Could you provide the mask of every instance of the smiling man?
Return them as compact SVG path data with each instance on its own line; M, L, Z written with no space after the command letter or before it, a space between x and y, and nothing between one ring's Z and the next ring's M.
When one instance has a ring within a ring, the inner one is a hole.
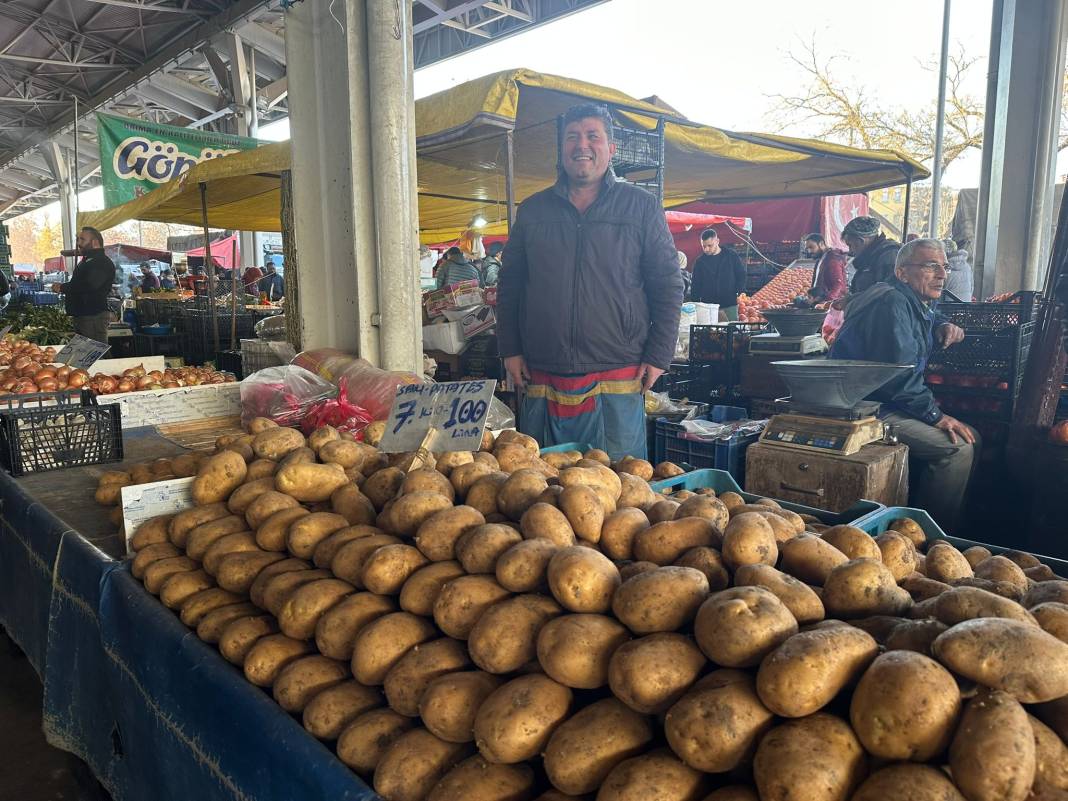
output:
M845 320L830 353L831 357L913 365L915 369L894 378L868 398L882 403L880 418L894 427L900 441L909 446L910 470L910 506L925 508L944 529L954 532L959 524L959 516L980 445L977 432L968 425L940 411L929 388L924 383L924 370L933 347L948 347L961 341L965 332L938 315L931 305L940 298L946 278L946 254L940 240L918 239L904 245L897 254L894 276L853 297L847 307Z
M575 441L606 450L614 460L628 454L641 458L647 456L643 394L669 365L675 348L683 287L674 245L657 198L643 189L616 179L610 165L614 151L611 117L605 107L586 103L566 112L558 181L551 187L531 196L520 205L503 256L498 289L498 346L511 382L526 391L520 415L520 429L546 445Z

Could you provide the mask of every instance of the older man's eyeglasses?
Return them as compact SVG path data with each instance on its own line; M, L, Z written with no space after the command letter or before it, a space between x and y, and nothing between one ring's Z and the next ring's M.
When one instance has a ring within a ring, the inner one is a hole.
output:
M934 261L928 261L930 262L914 263L906 263L902 266L911 267L918 267L928 274L935 274L939 272L947 272L948 266L946 263Z

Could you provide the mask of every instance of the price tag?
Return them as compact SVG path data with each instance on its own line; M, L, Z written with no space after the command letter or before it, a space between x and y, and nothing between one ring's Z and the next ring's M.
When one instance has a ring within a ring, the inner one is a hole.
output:
M56 363L66 364L74 368L87 370L110 349L110 345L92 340L85 336L76 334L66 346L60 350L55 359Z
M140 524L154 517L175 513L195 506L191 494L191 486L194 479L190 477L123 487L121 493L125 538L128 552L130 540Z
M387 453L416 451L432 428L438 432L432 446L432 451L474 451L480 446L497 380L478 380L408 385L398 387L379 449Z

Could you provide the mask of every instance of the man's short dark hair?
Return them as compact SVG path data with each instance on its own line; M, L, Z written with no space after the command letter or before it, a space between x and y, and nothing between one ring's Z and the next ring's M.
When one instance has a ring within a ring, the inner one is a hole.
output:
M610 112L606 106L594 103L583 103L571 107L564 113L563 124L565 128L571 123L590 118L599 119L603 123L609 144L614 141L613 129L613 122Z
M810 233L805 236L802 241L805 242L814 242L818 245L825 245L825 239L822 234L818 233Z
M81 229L82 232L87 232L93 240L99 242L101 247L103 247L103 239L102 235L99 230L88 226L86 226Z
M496 256L502 252L505 246L500 242L492 242L487 248L487 256Z
M462 250L459 247L453 246L447 250L445 254L446 258L450 258L456 256L462 256L463 254Z
M701 241L707 241L714 238L718 238L718 231L714 228L710 227L703 230L701 234Z

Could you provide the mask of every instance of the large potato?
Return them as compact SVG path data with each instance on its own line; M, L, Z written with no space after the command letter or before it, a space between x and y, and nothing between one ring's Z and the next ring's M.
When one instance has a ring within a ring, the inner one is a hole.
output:
M417 728L400 735L382 755L374 771L374 791L388 801L423 801L441 778L459 762L469 754L469 747L440 740L425 729Z
M564 487L580 485L603 491L613 501L618 500L622 491L622 481L619 475L603 465L596 465L588 467L571 467L560 472L559 483Z
M305 446L305 438L299 430L285 427L272 427L253 436L251 447L257 458L279 461L295 449Z
M351 664L353 676L364 685L381 685L388 673L406 653L414 647L438 636L433 624L423 618L404 612L395 612L383 616L365 625L356 636Z
M678 757L689 766L708 773L725 773L747 764L752 758L760 739L773 723L775 717L761 702L756 693L752 677L740 671L725 669L714 671L700 680L668 711L664 721L664 730L667 741Z
M337 748L338 757L343 763L362 776L370 777L381 760L383 755L400 736L413 728L414 724L412 720L388 708L370 710L359 715L343 730L338 739Z
M931 545L927 551L925 563L925 572L928 577L943 582L950 583L957 579L968 578L974 575L973 569L961 552L945 541L938 541Z
M211 610L201 618L196 628L197 636L203 641L210 644L217 644L226 628L231 623L241 618L251 617L261 613L252 603L229 603Z
M281 552L286 551L286 542L290 526L297 520L310 514L304 507L297 505L295 500L292 507L279 509L261 522L255 532L256 543L263 549L269 551Z
M723 540L722 553L724 560L732 570L744 565L762 563L772 565L776 563L779 553L776 536L771 524L761 515L754 513L742 513L731 518L725 529Z
M256 640L246 655L244 662L244 672L246 679L257 686L270 687L286 665L311 652L313 647L307 642L290 638L283 634L270 634Z
M667 710L696 680L706 661L700 650L685 636L673 633L657 633L625 643L617 648L611 658L609 666L609 684L614 695L634 710L644 714L658 714Z
M371 501L363 494L355 484L350 483L342 486L331 495L330 500L332 511L344 517L350 526L359 525L373 525L377 516L375 508Z
M161 603L171 609L178 609L192 596L204 590L215 587L215 581L204 569L176 573L167 578L160 587L159 595Z
M924 613L939 620L949 626L971 619L993 617L1009 619L1035 625L1034 617L1018 603L981 588L966 586L960 586L941 593L930 600L924 602Z
M302 586L316 581L333 578L328 570L304 570L288 571L275 575L268 579L262 589L261 596L264 608L277 618L284 605L292 593Z
M278 468L300 464L312 464L317 462L316 453L310 448L303 446L291 451L278 462Z
M605 780L597 796L598 801L699 801L708 789L708 776L684 764L666 749L658 749L643 755L625 760L614 767Z
M906 576L899 581L899 586L907 591L916 603L910 611L910 615L914 616L926 612L926 608L920 602L933 598L951 589L950 585L924 577L917 571Z
M302 560L291 558L286 558L266 566L260 570L249 589L250 600L261 609L265 609L264 592L268 584L274 576L284 573L298 571L305 571L310 569L310 565Z
M635 507L644 509L656 503L661 498L651 488L646 481L634 475L619 472L618 476L621 481L621 491L615 502L615 508L610 504L602 503L602 507L606 512L613 511L617 508ZM593 490L598 499L605 490L602 488ZM605 501L612 500L609 495L605 495Z
M277 624L272 615L251 615L238 618L230 622L224 629L219 638L218 644L220 652L225 659L235 665L241 667L254 644L261 638L277 633Z
M214 541L204 553L201 560L204 570L213 576L217 575L220 563L226 556L239 553L265 553L257 546L252 532L243 531L224 536Z
M477 747L484 758L493 763L513 764L534 758L542 752L556 727L566 719L572 700L571 690L542 674L530 674L509 681L489 695L476 713L473 730Z
M349 482L349 478L341 467L336 465L302 463L282 466L275 475L275 487L277 491L291 496L299 501L313 503L327 501L335 491Z
M999 556L991 556L973 567L975 577L997 582L1004 581L1012 584L1019 588L1022 593L1029 589L1028 578L1020 567L1006 557L998 555Z
M953 676L934 660L915 652L898 650L887 652L876 659L862 676L853 694L850 709L850 719L855 732L869 754L887 759L926 762L941 754L950 742L961 707L960 693Z
M599 552L584 546L573 546L558 550L550 560L547 573L550 590L558 602L570 612L595 614L606 612L611 608L613 595L621 582L618 569L609 559Z
M862 746L848 725L840 719L831 715L820 713L796 720L788 721L772 729L759 743L754 761L754 777L762 799L804 799L808 801L846 801L868 771Z
M639 509L627 507L619 510L607 516L602 527L601 536L599 543L603 552L611 558L618 561L633 559L633 546L638 533L650 527L650 522L646 513Z
M365 468L372 466L378 461L379 455L378 450L372 446L362 443L339 439L322 445L318 450L318 456L321 462L336 464L345 469L354 469L366 473Z
M632 631L638 634L673 631L678 630L692 621L698 609L708 596L709 586L704 574L694 568L670 566L656 568L631 577L617 589L611 602L613 614Z
M1068 643L1068 603L1047 602L1031 608L1030 612L1041 628L1063 642Z
M239 603L245 599L241 596L216 587L202 590L190 597L182 604L180 618L183 624L191 628L197 628L205 616L215 610L227 606Z
M1053 602L1068 603L1068 581L1062 580L1053 580L1049 581L1042 581L1036 584L1028 590L1021 602L1024 607L1029 609L1042 603Z
M414 537L423 524L442 511L452 509L452 499L436 491L417 490L400 496L393 502L388 514L389 525L388 529L399 536ZM435 475L441 477L440 473L433 471Z
M850 801L966 801L964 797L942 770L926 765L912 764L898 764L880 769L867 778L852 796Z
M618 647L631 639L627 629L614 619L600 615L575 614L566 615L550 620L541 627L537 640L537 658L545 673L561 684L578 689L593 689L608 684L610 660Z
M273 472L271 476L252 480L247 480L231 494L227 502L228 509L235 514L244 515L251 503L262 494L274 490Z
M243 516L230 515L198 526L188 533L185 545L186 555L200 562L210 545L223 536L247 530Z
M770 590L757 586L731 588L710 596L698 610L694 626L694 636L703 653L713 662L724 667L749 667L758 665L766 655L798 631L797 622L786 606Z
M784 717L799 718L817 712L830 702L842 688L861 675L878 654L878 644L868 633L844 624L838 624L828 627L816 628L793 635L764 659L757 674L757 690L763 703L776 714Z
M633 555L636 560L652 562L662 566L671 564L691 548L715 545L719 539L715 524L705 517L694 516L670 521L657 523L637 533L633 542Z
M544 502L535 502L526 508L520 519L520 528L524 539L544 538L561 548L572 547L575 543L575 535L567 518L561 510Z
M894 531L887 531L874 538L879 550L881 559L891 572L895 580L899 582L905 577L916 570L916 551L911 542L903 535Z
M390 544L377 549L370 554L364 563L361 579L362 584L367 590L382 595L398 595L409 577L422 567L430 563L416 547L405 544Z
M498 497L500 489L509 478L509 474L501 471L494 471L489 474L476 480L469 489L465 497L465 503L485 515L496 514L501 511L498 505Z
M489 607L508 597L510 593L498 584L492 577L484 575L474 575L457 578L445 584L442 588L434 604L433 619L442 632L454 638L466 640L479 618Z
M713 496L703 495L696 495L683 501L676 513L676 519L681 519L693 517L699 517L709 520L720 535L724 531L730 520L730 513L726 505L719 499Z
M135 578L142 579L148 566L155 562L163 559L176 557L184 555L179 548L168 542L145 545L136 555L131 562L131 573Z
M446 497L452 502L455 498L455 491L445 475L433 468L420 468L407 473L400 489L401 496L418 492L436 492Z
M1036 761L1036 784L1041 783L1063 791L1068 791L1068 745L1050 728L1033 716L1027 715L1035 739Z
M337 577L347 581L359 590L363 588L362 577L365 564L369 557L378 549L385 546L400 543L399 538L386 534L379 534L358 538L350 541L341 546L336 553L330 564L330 569Z
M332 606L318 618L315 629L315 639L318 650L325 656L341 660L351 660L356 636L368 624L387 614L397 611L396 605L391 598L380 596L367 592L359 592L347 596Z
M810 585L823 585L831 571L836 567L849 561L847 556L836 548L815 535L801 534L782 545L781 551L782 557L780 570Z
M481 671L450 672L434 679L428 684L419 700L419 714L428 730L443 740L460 743L474 741L473 727L476 713L486 698L504 683L502 679Z
M887 635L882 643L887 651L901 650L917 652L931 657L931 647L935 639L948 628L945 624L935 620L909 620L902 621L893 627Z
M403 484L406 473L395 467L389 467L377 471L368 477L361 487L361 491L372 503L376 509L381 510L387 502L395 497Z
M760 586L772 592L786 607L794 617L799 625L805 625L823 620L825 615L824 605L820 598L812 588L795 578L765 564L754 564L738 567L734 577L736 586Z
M858 558L833 568L826 578L822 595L822 601L828 615L842 619L860 618L875 615L900 616L912 605L911 596L897 585L891 572L878 558Z
M440 638L412 647L386 674L383 685L385 695L390 707L401 714L411 717L417 717L419 713L419 700L429 684L438 676L463 670L470 665L467 651L462 642L449 638Z
M272 693L275 699L284 710L291 713L302 712L309 702L317 693L341 683L348 677L348 668L344 663L319 655L311 655L294 660L280 670L272 686Z
M562 611L559 605L545 596L533 595L521 595L493 605L483 613L469 634L468 645L472 661L480 668L490 673L501 674L516 671L536 658L537 635L543 625Z
M848 525L834 525L819 533L821 538L845 554L851 560L864 558L881 559L881 551L877 543L868 533L854 526Z
M192 483L190 492L194 502L199 506L217 503L227 500L231 493L243 483L247 474L247 466L245 460L238 454L231 451L223 451L209 458L200 468Z
M460 465L452 469L449 474L449 479L456 493L456 497L460 499L465 498L468 492L477 481L495 471L490 465L480 461L473 461L469 463Z
M319 427L307 437L306 446L317 452L327 443L340 440L340 434L337 429L329 425L324 425Z
M380 529L369 525L353 525L337 530L322 540L316 545L312 555L312 563L319 568L329 568L338 551L348 542L365 537L385 534Z
M415 534L415 544L430 561L449 561L455 559L455 547L458 540L466 533L486 524L484 515L479 511L469 506L449 506L438 511L421 523Z
M544 476L532 469L523 468L514 472L501 484L496 497L496 503L500 512L515 521L519 521L548 486ZM566 521L563 513L556 510L562 518ZM570 532L570 523L566 527Z
M932 647L935 658L955 673L987 687L1004 691L1023 703L1040 703L1068 695L1068 645L1062 642L1035 625L999 618L983 618L959 623L938 637Z
M545 586L549 562L559 548L552 541L540 538L525 540L514 545L500 555L495 566L495 575L497 580L504 588L514 592L531 592Z
M260 571L268 565L280 561L284 558L283 554L258 549L253 551L246 551L231 553L223 557L218 564L216 574L216 580L220 587L229 591L242 594L247 594Z
M175 556L155 560L144 569L143 582L146 590L154 595L158 595L167 581L176 574L180 573L196 571L200 566L198 562L185 556Z
M461 565L455 561L429 563L415 571L405 582L400 591L399 604L401 609L410 613L427 617L432 616L434 604L441 589L444 584L465 574Z
M314 736L323 740L336 740L347 726L360 715L382 705L382 695L376 689L364 686L353 680L347 680L322 690L307 703L303 710L302 721L305 729Z
M440 780L427 797L427 801L451 801L462 798L466 801L508 801L512 799L528 798L534 790L534 772L529 765L509 765L488 763L481 755L475 755L458 764Z
M130 548L136 552L148 545L154 544L169 543L169 529L171 520L175 517L174 513L151 518L138 526L130 541Z
M605 517L604 507L600 502L596 493L588 487L580 485L565 487L559 497L559 507L568 520L575 535L583 540L595 543L599 541Z
M497 560L503 553L516 544L523 541L522 535L515 529L508 525L489 523L470 530L457 544L455 548L456 558L468 574L484 573L489 574L495 573Z
M711 547L696 547L688 550L673 563L674 566L694 568L703 573L708 581L710 591L718 591L726 588L730 583L730 575L719 551Z
M595 791L618 763L643 752L653 740L653 730L648 719L630 709L616 698L606 698L585 707L558 727L550 738L544 754L545 771L554 787L565 793L576 795Z
M287 598L281 608L278 618L281 631L288 636L297 639L308 640L313 638L319 619L331 608L354 592L354 588L346 582L336 579L325 579L307 583L295 589Z
M436 454L435 469L444 475L451 478L452 471L461 466L474 463L474 458L472 453L468 451L453 451Z
M1026 712L1019 702L1005 692L983 690L967 703L949 751L949 763L955 783L970 801L1022 801L1027 798L1034 783L1036 768L1036 752L1034 735Z

